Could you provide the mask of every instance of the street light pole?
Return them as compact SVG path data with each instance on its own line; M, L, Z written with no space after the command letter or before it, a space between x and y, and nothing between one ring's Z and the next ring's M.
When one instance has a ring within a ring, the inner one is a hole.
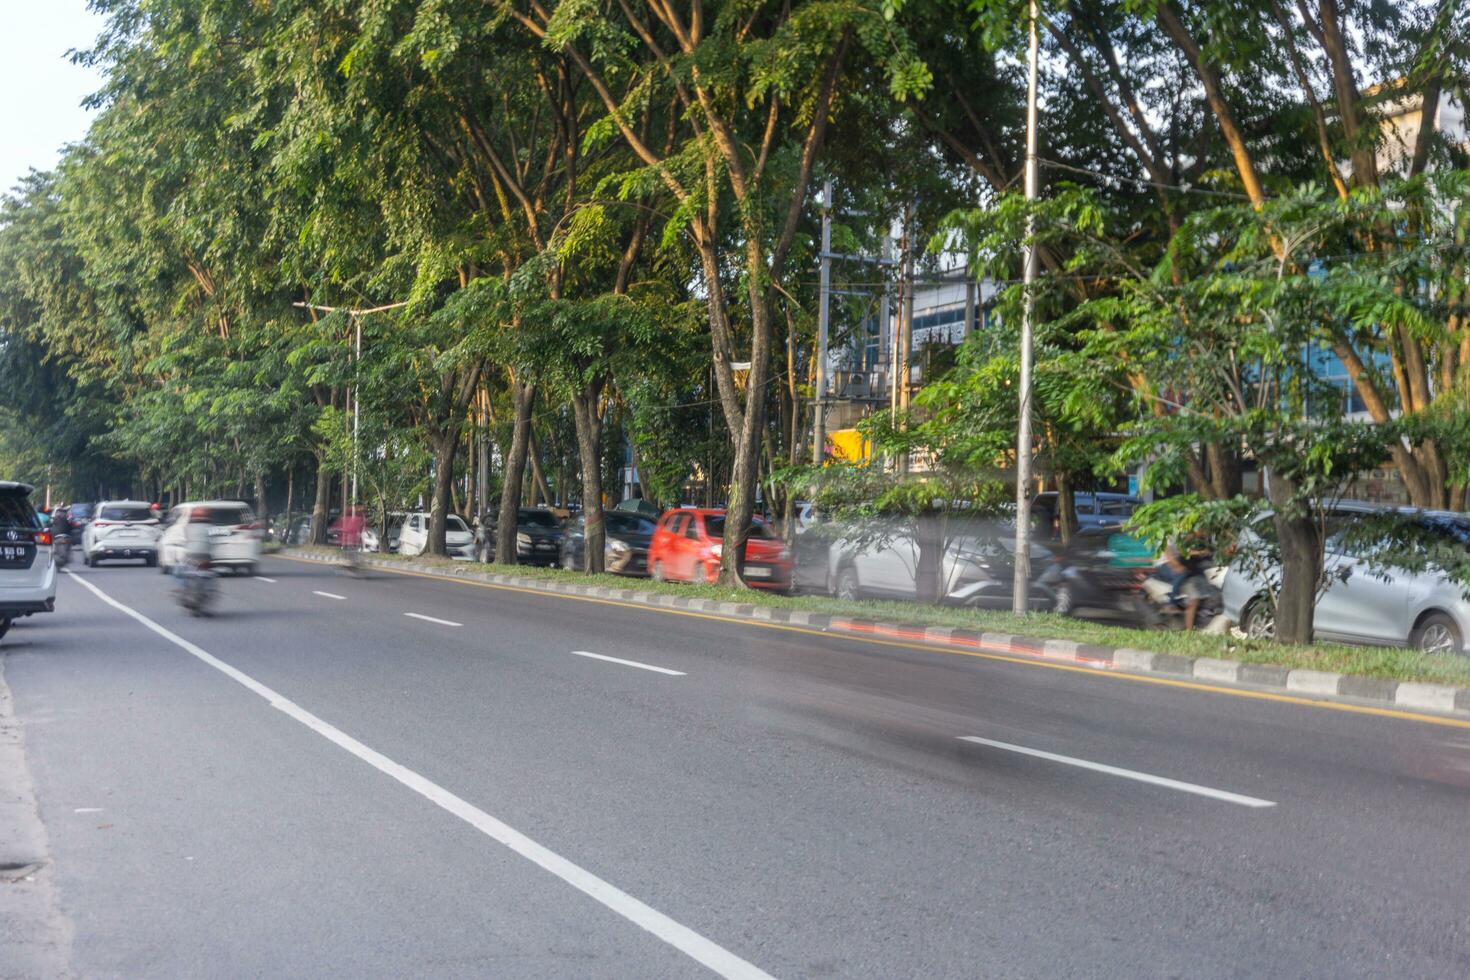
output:
M827 369L829 341L831 242L831 214L833 198L832 180L827 180L824 187L822 217L817 354L815 373L813 443L813 463L819 466L825 462Z
M1026 226L1027 241L1023 277L1023 309L1020 344L1019 411L1017 442L1016 491L1016 528L1013 589L1013 612L1019 616L1029 612L1031 566L1029 546L1031 503L1030 487L1032 468L1032 395L1034 288L1038 262L1034 214L1028 211ZM1027 140L1025 167L1025 193L1028 204L1034 203L1039 193L1037 99L1038 77L1038 51L1037 0L1030 0L1029 14Z

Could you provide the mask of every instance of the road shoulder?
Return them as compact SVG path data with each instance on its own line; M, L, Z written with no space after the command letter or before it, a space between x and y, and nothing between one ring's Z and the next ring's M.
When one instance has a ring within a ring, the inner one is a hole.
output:
M47 835L40 815L25 753L23 736L5 676L6 654L0 649L0 949L4 950L0 978L48 978L70 975L71 923L60 911Z

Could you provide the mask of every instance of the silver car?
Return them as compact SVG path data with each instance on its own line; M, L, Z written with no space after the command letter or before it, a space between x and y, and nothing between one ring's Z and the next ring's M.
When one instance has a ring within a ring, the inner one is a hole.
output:
M1329 584L1317 602L1314 619L1315 636L1320 639L1357 644L1410 647L1427 652L1466 653L1466 637L1470 637L1470 604L1463 587L1438 570L1373 569L1338 533L1328 536L1324 566ZM1274 621L1264 581L1233 564L1223 586L1224 613L1246 633L1260 638L1274 634ZM1437 511L1404 511L1415 519L1421 530L1445 539L1447 544L1470 547L1470 515ZM1373 512L1371 508L1356 508L1344 514Z

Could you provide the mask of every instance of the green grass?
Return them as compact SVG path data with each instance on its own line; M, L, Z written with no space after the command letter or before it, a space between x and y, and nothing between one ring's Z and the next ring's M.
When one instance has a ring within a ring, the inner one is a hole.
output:
M1074 641L1108 647L1124 647L1189 657L1208 657L1381 678L1470 686L1470 657L1424 654L1402 649L1331 644L1294 645L1180 631L1142 630L1115 624L1040 613L1021 618L1007 612L918 605L898 601L866 600L851 602L815 595L788 596L761 590L749 590L702 584L663 583L607 574L591 575L554 568L467 563L426 556L411 558L386 553L373 558L428 567L461 567L550 581L564 581L774 607L890 622L905 622ZM335 549L320 549L306 549L335 554Z

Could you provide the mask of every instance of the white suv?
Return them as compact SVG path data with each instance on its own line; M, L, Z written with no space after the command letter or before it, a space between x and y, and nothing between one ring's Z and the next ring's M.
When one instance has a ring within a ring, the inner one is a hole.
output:
M44 529L28 498L33 488L29 485L0 480L0 637L6 633L14 619L36 613L53 611L56 597L56 571L53 563L51 533Z
M127 559L143 559L148 566L155 565L158 557L159 521L149 502L125 501L106 501L98 504L92 521L85 526L81 540L84 564L94 566L104 560Z
M159 544L159 565L165 574L186 558L186 527L192 524L206 524L211 544L211 565L254 575L261 555L263 526L257 521L250 507L240 501L216 501L182 503L170 510Z

